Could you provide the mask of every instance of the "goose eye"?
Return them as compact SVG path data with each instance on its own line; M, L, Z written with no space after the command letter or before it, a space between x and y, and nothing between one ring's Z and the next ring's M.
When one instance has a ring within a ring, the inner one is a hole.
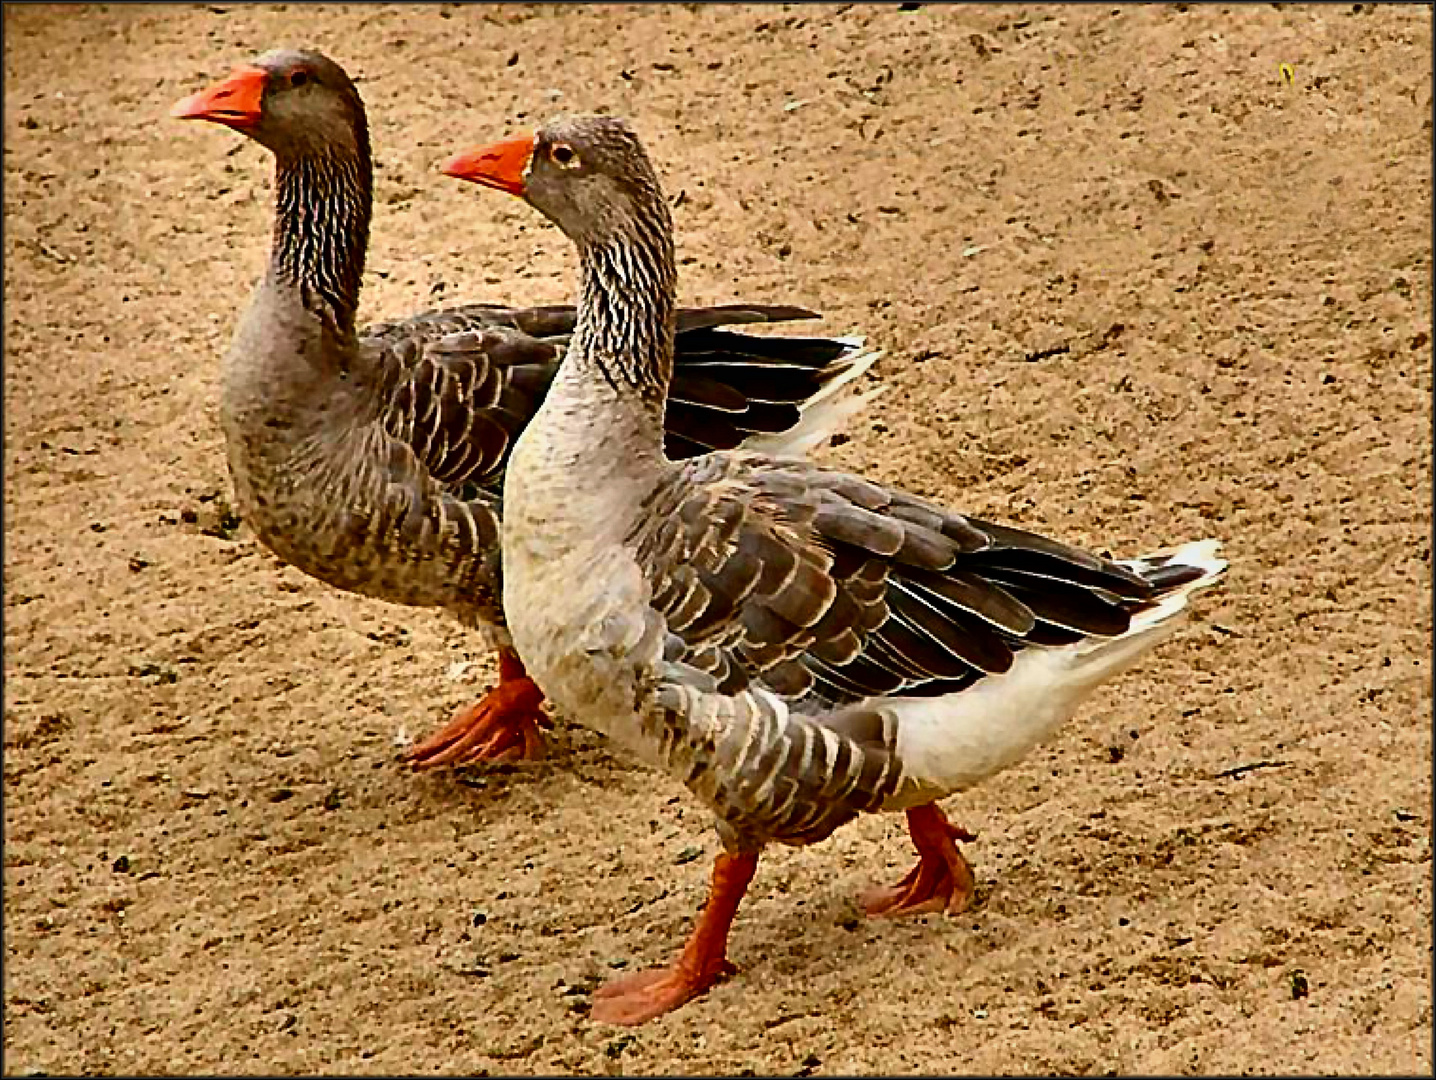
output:
M290 86L296 88L301 87L309 81L309 73L302 69L293 72L289 77Z
M550 148L550 157L555 163L566 168L578 167L579 161L578 154L567 144L558 143Z

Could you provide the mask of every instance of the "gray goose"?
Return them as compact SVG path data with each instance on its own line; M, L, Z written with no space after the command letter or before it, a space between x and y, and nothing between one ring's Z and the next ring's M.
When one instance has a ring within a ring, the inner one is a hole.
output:
M1017 761L1060 726L1100 683L1127 667L1177 627L1190 595L1223 575L1217 541L1203 540L1135 558L1113 560L1029 532L968 516L887 486L801 460L741 450L719 451L675 463L663 452L661 408L673 365L675 271L671 219L654 170L632 128L614 117L557 118L535 133L459 154L442 167L446 173L520 195L577 244L581 268L578 322L554 384L509 457L502 531L504 599L514 646L553 702L682 783L713 810L722 842L707 903L685 948L671 966L611 981L595 994L592 1017L632 1025L679 1006L733 970L727 958L728 930L766 844L814 844L862 812L904 811L919 861L903 881L864 898L870 915L963 910L973 897L974 875L955 842L972 837L948 821L936 800L971 787Z
M509 448L545 393L576 323L573 306L514 308L478 303L355 330L372 208L372 164L365 110L356 87L339 65L315 51L275 50L172 106L171 116L226 124L268 148L276 158L276 211L270 264L238 326L226 360L221 413L229 467L241 516L280 559L335 587L404 605L445 608L488 635L499 652L499 683L488 695L404 755L418 767L540 755L541 695L509 644L499 600L498 524L503 469ZM664 421L665 447L678 458L746 442L805 453L873 395L839 393L877 358L853 338L762 337L724 327L815 317L793 306L732 305L681 310L677 317L677 370Z

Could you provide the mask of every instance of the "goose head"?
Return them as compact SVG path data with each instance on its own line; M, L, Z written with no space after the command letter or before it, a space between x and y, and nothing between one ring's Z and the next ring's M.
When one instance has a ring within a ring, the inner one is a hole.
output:
M647 221L666 221L666 207L656 173L634 129L621 118L592 115L554 118L533 132L461 152L440 166L444 174L500 190L524 199L580 246L597 245L627 235Z
M338 64L317 51L305 49L273 49L249 63L236 67L228 77L173 104L170 116L218 123L247 135L281 157L295 158L324 153L357 155L367 149L366 120L361 98L352 80Z

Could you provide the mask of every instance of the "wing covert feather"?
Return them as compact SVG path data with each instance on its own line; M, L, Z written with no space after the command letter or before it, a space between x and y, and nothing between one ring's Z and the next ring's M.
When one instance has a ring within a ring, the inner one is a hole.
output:
M1020 649L1125 632L1131 619L1123 603L1150 595L1152 585L1124 566L1033 534L968 518L903 493L802 461L738 453L696 458L677 466L651 496L634 537L640 564L655 586L652 603L689 650L716 649L730 659L732 686L758 684L786 698L835 708L875 696L949 692L1010 668Z

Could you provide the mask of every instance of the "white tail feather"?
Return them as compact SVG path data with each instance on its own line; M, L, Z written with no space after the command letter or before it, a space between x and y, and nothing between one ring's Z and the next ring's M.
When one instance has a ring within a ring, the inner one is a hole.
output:
M1173 589L1151 607L1134 614L1128 631L1114 638L1090 639L1072 646L1072 672L1075 682L1093 687L1128 667L1142 654L1166 637L1179 626L1192 593L1216 582L1225 572L1228 563L1219 557L1220 543L1212 538L1150 553L1133 559L1117 561L1139 573L1162 566L1181 565L1202 571L1202 576Z
M1191 594L1200 589L1213 584L1223 576L1229 564L1219 556L1220 542L1213 538L1183 544L1174 548L1165 549L1130 560L1119 560L1121 564L1140 573L1144 570L1167 565L1181 565L1202 571L1202 576L1173 590L1151 608L1133 617L1131 633L1144 627L1167 622L1183 611Z
M1068 646L1022 650L1007 673L985 677L966 690L936 698L889 699L882 703L898 720L898 753L909 776L919 786L904 805L967 788L1011 765L1052 734L1099 685L1128 668L1180 625L1190 594L1217 581L1227 568L1217 541L1203 540L1122 562L1139 573L1174 564L1200 569L1203 575L1173 589L1151 607L1133 616L1128 631L1114 638L1090 638Z
M829 369L836 373L816 394L802 405L799 423L785 432L749 436L741 445L743 449L779 456L805 457L844 427L850 418L864 409L885 390L881 387L862 393L843 392L884 354L879 350L861 352L865 339L851 336L835 339L849 347L849 352L834 362Z

